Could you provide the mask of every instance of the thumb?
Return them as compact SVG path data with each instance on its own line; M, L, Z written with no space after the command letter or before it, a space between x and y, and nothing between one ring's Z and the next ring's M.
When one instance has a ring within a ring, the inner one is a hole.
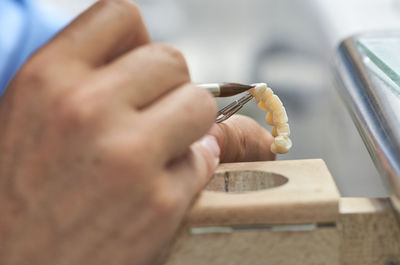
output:
M191 165L192 169L197 177L198 183L195 188L195 192L197 192L204 188L214 173L220 161L221 150L217 140L215 136L209 135L205 135L191 146L193 157Z
M216 137L211 135L205 135L191 146L192 152L192 158L190 162L192 172L196 177L196 181L191 181L192 183L188 185L193 185L192 191L195 195L202 190L209 181L213 175L219 163L220 159L221 150L218 144Z
M190 150L185 156L171 164L170 163L169 169L172 176L171 181L174 181L174 187L177 189L181 189L181 192L188 198L192 198L201 191L208 182L212 176L219 163L220 148L215 137L210 135L206 135L191 145Z
M205 150L199 152L202 152L207 164L209 164L208 168L212 169L212 173L218 165L220 160L221 149L215 136L211 135L206 135L203 137L194 144L194 148L198 147ZM206 150L207 154L203 152Z

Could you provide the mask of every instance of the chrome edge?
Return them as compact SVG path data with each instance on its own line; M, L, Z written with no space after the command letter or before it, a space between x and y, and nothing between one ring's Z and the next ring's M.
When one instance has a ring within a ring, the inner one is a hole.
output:
M335 61L336 81L338 81L337 90L345 104L370 154L373 161L391 194L392 203L398 212L400 212L400 169L400 111L395 111L385 104L384 100L388 92L386 85L366 63L367 61L357 48L357 41L360 36L370 36L368 35L361 35L348 38L341 42L337 50Z

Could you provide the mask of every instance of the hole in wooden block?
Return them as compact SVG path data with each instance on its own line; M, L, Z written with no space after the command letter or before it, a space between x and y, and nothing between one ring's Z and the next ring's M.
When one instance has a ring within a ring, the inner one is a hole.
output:
M228 171L224 172L217 172L213 177L209 184L207 185L206 190L213 191L221 192L238 193L242 193L260 190L263 190L281 186L288 182L288 178L281 175L269 172L261 171Z

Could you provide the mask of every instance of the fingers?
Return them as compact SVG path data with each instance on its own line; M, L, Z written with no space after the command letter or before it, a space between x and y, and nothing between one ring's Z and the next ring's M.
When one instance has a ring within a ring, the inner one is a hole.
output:
M270 151L270 147L273 142L273 138L271 134L252 119L241 115L235 115L223 123L215 124L212 128L209 133L210 134L216 137L221 148L221 162L242 162L251 161L274 160L276 156Z
M179 159L174 161L168 167L171 173L171 180L178 191L182 191L187 196L193 196L203 189L212 175L219 160L222 162L235 162L265 160L271 160L275 159L275 155L270 151L270 146L273 142L273 138L270 133L253 120L245 116L235 115L223 123L215 124L206 136L192 145L191 149L186 155ZM217 139L218 147L214 146Z
M171 173L170 180L173 184L172 186L186 198L189 204L196 194L201 191L211 178L219 162L220 149L214 136L207 135L202 138L191 146L190 151L184 156L170 164L168 167L169 172Z
M215 120L216 112L216 105L214 99L208 91L200 88L192 84L187 84L179 88L170 92L147 108L143 112L147 118L149 133L157 132L157 139L154 140L159 142L160 150L165 156L165 161L167 164L170 160L180 156L187 152L191 144L203 136L211 127Z
M103 85L110 88L115 92L115 96L119 97L119 102L123 101L127 102L134 107L140 109L148 105L152 102L156 100L170 90L178 87L190 81L189 72L183 55L177 50L166 44L150 44L134 50L119 58L112 63L105 66L99 72L100 77L107 81L102 81Z
M55 38L52 42L47 45L46 53L51 53L57 58L65 59L68 61L79 61L93 67L99 66L132 49L139 46L150 42L149 35L145 27L138 7L132 1L124 0L105 0L99 1L82 14L61 32Z

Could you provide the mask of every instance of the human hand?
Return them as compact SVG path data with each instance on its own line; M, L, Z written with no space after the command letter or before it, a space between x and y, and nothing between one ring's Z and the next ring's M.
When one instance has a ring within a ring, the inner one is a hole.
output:
M149 264L172 237L194 197L205 185L214 171L220 150L211 136L192 144L207 132L214 122L216 110L215 102L209 93L191 84L185 61L179 52L168 46L151 43L137 7L129 1L111 0L97 3L77 19L27 62L10 85L0 103L0 265L89 264Z
M99 1L31 58L14 79L0 102L0 240L0 264L38 264L149 264L172 237L194 197L205 185L215 168L219 151L212 138L207 137L192 144L210 130L215 118L215 103L207 92L191 85L185 61L180 53L168 46L151 43L137 7L127 0ZM214 125L209 134L215 135L222 148L222 160L226 162L256 160L273 158L263 147L270 144L268 134L250 119L233 117L223 124Z
M252 119L248 117L240 115L234 115L222 123L215 124L208 133L216 138L219 144L221 151L220 158L221 162L247 162L251 161L274 160L276 156L270 151L270 147L274 140L271 134Z

